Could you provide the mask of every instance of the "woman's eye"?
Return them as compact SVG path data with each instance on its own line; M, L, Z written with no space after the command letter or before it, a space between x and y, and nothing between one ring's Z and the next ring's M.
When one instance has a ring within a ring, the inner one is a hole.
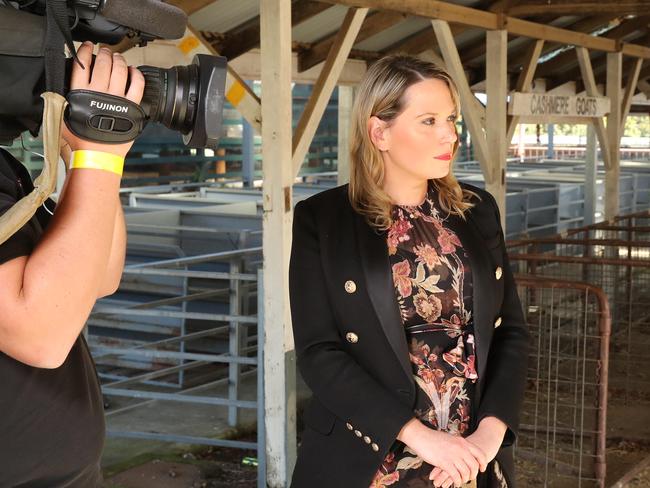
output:
M433 118L427 118L429 119L425 119L424 122L425 125L435 125L435 119Z

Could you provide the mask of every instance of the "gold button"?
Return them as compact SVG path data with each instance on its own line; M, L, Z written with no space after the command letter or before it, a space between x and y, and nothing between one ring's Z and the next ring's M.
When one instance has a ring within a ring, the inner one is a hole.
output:
M358 430L355 430L354 432L357 437L362 437L362 433Z
M370 444L371 442L371 441L370 437L366 436L364 436L363 439L366 444Z
M500 317L498 317L494 323L494 327L496 328L500 326L502 322L502 318Z
M353 426L349 423L346 423L346 426L348 430L353 430Z
M352 332L348 332L346 335L346 340L349 342L354 344L358 342L359 338L358 338L357 334L356 334Z
M376 443L372 443L371 447L373 450L373 451L377 452L379 449L379 447Z
M347 280L349 281L346 281L344 286L347 293L351 294L355 292L357 288L355 282L351 280Z
M502 276L503 272L502 273L502 269L499 265L495 270L495 276L497 280L500 280Z

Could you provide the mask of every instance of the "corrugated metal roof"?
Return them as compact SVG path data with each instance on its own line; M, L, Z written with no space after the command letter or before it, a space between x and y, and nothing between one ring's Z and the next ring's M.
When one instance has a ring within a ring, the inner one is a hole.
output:
M380 51L397 42L421 30L431 26L430 21L417 17L411 17L390 27L382 32L371 37L355 45L356 49L371 51Z
M190 16L190 23L199 30L225 33L258 16L260 0L218 0ZM341 4L332 6L292 28L292 40L306 44L314 43L327 38L339 30L348 8ZM429 27L429 20L412 16L355 45L356 49L363 51L380 52L397 43ZM610 15L606 13L596 14L585 12L585 14L559 15L549 22L549 15L540 15L530 21L571 29L574 23L593 18ZM457 35L455 39L456 45L461 53L469 47L485 42L485 30L470 28ZM486 6L485 0L454 0L449 3L485 10ZM478 74L484 69L485 55L463 60ZM516 51L518 56L524 43L530 43L529 39L520 37L510 39L508 47L511 52ZM552 77L558 82L562 82L565 69L568 74L575 63L567 62L565 67L553 71ZM636 32L630 32L621 39L634 41L639 38L639 32L648 35L647 26L643 26ZM617 16L624 22L635 17L630 14ZM644 68L642 79L648 79L648 69ZM600 55L597 59L598 65L603 63ZM429 46L422 46L425 51ZM611 17L617 17L614 12Z
M260 0L218 0L213 3L199 10L189 17L190 24L197 29L214 32L226 32L259 15L259 11Z
M315 42L335 32L339 29L348 10L348 7L341 5L334 5L326 10L298 25L292 29L292 40L294 41L310 43Z

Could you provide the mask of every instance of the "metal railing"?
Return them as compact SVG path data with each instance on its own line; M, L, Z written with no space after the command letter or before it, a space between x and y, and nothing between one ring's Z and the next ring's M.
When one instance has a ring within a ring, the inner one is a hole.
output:
M603 222L589 226L571 230L562 235L517 241L508 244L510 260L521 264L520 271L533 275L585 282L600 288L605 292L610 303L612 318L612 348L610 360L610 394L615 402L622 402L626 405L638 403L650 403L650 355L646 354L650 346L650 211L646 211L618 217L611 222Z
M531 343L527 373L527 384L516 453L517 457L534 463L537 467L533 484L537 483L541 486L604 487L606 470L606 446L608 361L611 320L607 298L602 290L588 284L533 276L516 275L516 280L531 335Z

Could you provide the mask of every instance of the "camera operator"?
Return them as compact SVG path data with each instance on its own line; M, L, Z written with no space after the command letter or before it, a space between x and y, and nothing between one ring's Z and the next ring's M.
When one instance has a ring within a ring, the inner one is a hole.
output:
M63 138L72 152L65 184L51 221L42 209L22 228L0 247L0 369L3 378L0 393L0 487L90 488L101 482L100 460L105 428L100 387L94 364L81 331L97 299L115 292L119 284L125 257L126 233L119 192L123 161L132 144L101 144L80 139L64 127ZM70 89L82 89L123 97L137 104L141 102L145 81L139 70L128 66L121 55L101 47L92 64L93 44L86 42L78 50L78 56L85 69L74 63ZM33 188L28 172L7 152L0 149L0 214L4 213ZM10 98L12 93L0 93Z

